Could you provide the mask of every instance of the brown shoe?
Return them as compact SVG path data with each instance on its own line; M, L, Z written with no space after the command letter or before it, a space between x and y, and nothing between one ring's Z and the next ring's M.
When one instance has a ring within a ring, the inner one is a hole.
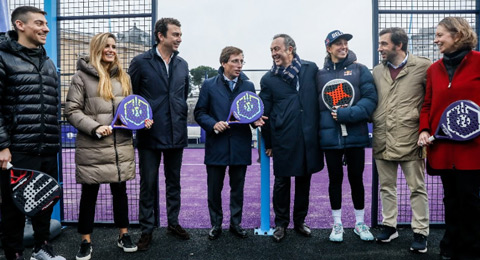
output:
M145 251L149 249L151 244L152 238L152 234L150 233L143 233L142 232L141 237L137 243L137 250L141 251Z
M179 225L173 226L174 225L169 225L167 228L167 233L174 235L181 239L185 240L189 240L190 239L190 235Z

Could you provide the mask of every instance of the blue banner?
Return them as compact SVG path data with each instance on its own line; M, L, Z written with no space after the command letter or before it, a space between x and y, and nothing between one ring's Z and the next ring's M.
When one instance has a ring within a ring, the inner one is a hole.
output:
M8 0L0 0L0 32L7 32L10 28L10 23L9 19L10 15L8 4Z

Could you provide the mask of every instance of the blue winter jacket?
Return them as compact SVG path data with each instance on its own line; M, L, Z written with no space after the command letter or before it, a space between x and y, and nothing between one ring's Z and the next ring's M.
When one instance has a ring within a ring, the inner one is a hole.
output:
M317 85L320 113L320 125L319 129L320 145L322 149L340 149L354 147L363 147L367 146L369 142L367 121L369 121L377 104L377 95L372 74L366 66L356 62L357 58L353 51L349 50L347 57L341 62L334 64L330 58L325 59L324 68L318 71L317 76ZM334 120L330 111L323 102L322 97L322 89L325 84L332 79L344 79L350 82L354 88L355 92L354 100L351 107L343 108L339 108L337 112L337 121ZM346 125L348 135L344 138L341 133L340 123Z

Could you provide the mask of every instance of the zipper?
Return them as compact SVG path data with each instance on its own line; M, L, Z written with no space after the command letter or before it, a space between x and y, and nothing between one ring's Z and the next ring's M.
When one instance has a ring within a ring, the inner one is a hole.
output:
M452 74L452 79L450 80L449 78L449 83L447 88L450 89L451 87L451 83L452 83L455 76L457 72L462 66L464 63L465 57L464 57L461 62L458 66L453 75ZM443 68L447 75L448 77L448 73L445 66L442 61Z
M119 165L119 157L117 149L116 138L116 132L113 128L112 130L113 134L114 147L115 155L115 161L117 169L118 177L118 182L121 182L121 173ZM112 106L113 116L115 113L114 114L115 109L114 105L114 101L112 98Z
M39 149L38 151L40 155L45 140L45 121L46 117L45 108L44 87L43 82L43 76L41 72L42 65L40 62L40 65L39 69L34 63L34 67L36 67L37 68L40 80L40 96L41 104L40 102L41 107L40 112L41 110L41 116L40 120L41 120L40 136L42 141L39 144Z

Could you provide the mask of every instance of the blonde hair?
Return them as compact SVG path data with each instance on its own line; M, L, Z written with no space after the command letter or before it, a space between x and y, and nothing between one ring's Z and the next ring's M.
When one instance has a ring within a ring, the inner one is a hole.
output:
M125 96L129 95L131 91L130 82L128 75L122 68L119 60L116 54L113 63L102 63L102 59L103 51L106 47L108 38L113 38L116 43L116 39L114 35L110 33L101 33L96 35L91 39L90 44L90 50L89 59L90 63L97 71L99 76L98 91L99 95L106 100L110 100L114 98L112 87L111 76L110 72L116 68L117 72L115 76L119 81L122 87L122 94Z
M472 29L469 23L465 18L459 17L446 17L440 21L438 25L444 27L454 38L457 33L459 37L459 41L454 44L457 50L466 49L466 48L470 49L474 49L476 46L478 41L477 38L477 34Z

